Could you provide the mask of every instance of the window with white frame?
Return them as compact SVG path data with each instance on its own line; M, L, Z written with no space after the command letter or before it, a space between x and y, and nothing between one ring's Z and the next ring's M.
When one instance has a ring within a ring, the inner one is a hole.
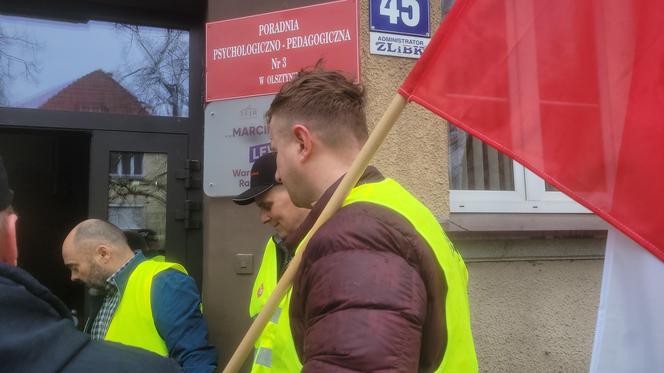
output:
M449 142L450 209L452 213L467 212L490 213L591 213L589 211L516 162L458 128L450 124Z

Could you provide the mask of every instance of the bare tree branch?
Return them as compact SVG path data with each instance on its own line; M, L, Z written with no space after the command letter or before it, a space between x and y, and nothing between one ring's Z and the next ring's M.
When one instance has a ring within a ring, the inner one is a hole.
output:
M7 94L6 90L9 83L14 80L19 76L23 76L28 81L36 81L36 73L39 69L36 58L39 46L38 43L25 36L10 34L0 27L0 105L4 105L8 104Z
M159 115L180 116L187 114L189 99L188 80L189 70L189 50L188 32L180 30L162 29L162 35L135 25L117 25L118 29L129 35L129 43L125 67L115 75L119 81L128 86L131 91L139 98L146 107L151 108ZM141 54L140 62L130 61L129 56L133 50Z

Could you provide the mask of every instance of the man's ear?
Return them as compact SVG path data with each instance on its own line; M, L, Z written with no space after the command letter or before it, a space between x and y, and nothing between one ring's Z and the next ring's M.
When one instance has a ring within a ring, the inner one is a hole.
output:
M4 221L5 226L0 229L0 232L4 233L2 237L0 237L0 241L4 241L4 244L0 244L0 262L15 266L17 265L17 261L18 253L16 235L16 227L17 215L13 214L9 214Z
M95 252L95 258L100 264L104 264L108 263L111 257L111 252L110 248L106 245L105 244L101 244L96 247Z
M301 124L296 124L292 126L292 132L296 142L299 147L298 152L301 160L305 160L309 158L314 147L313 136L312 132L305 126Z

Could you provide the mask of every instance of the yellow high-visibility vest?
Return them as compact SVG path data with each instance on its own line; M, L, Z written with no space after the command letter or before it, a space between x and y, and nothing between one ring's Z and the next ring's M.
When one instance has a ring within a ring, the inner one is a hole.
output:
M462 258L456 251L432 213L419 201L395 181L391 179L386 179L380 182L363 184L354 188L344 202L344 206L354 203L363 202L373 203L388 208L408 220L433 250L437 260L443 271L448 288L445 300L447 345L442 362L435 372L440 373L473 373L478 371L478 364L470 324L470 314L467 290L468 278L467 270ZM271 368L279 372L299 372L302 368L295 350L290 327L288 310L291 294L290 290L256 343L256 350L252 372L268 372ZM255 316L262 308L276 285L276 248L271 239L267 244L263 260L254 286L249 315Z
M387 208L397 213L410 222L415 229L424 239L432 249L443 271L448 288L445 300L447 345L442 362L435 372L442 373L472 373L478 371L478 364L471 331L469 302L467 293L468 275L466 267L462 258L454 248L437 220L427 208L411 194L395 181L391 179L386 179L380 182L363 184L354 188L344 202L344 206L352 203L361 202L373 203Z
M281 372L285 373L298 372L302 369L294 344L290 328L289 307L291 292L290 289L280 304L255 344L255 352L252 367L252 372ZM270 238L267 243L259 271L255 280L249 310L250 317L255 317L262 309L277 285L277 249L274 241Z
M165 342L159 334L156 328L153 316L151 302L151 293L153 278L163 270L174 269L186 274L185 268L179 264L152 260L145 260L138 265L131 274L121 299L115 312L104 339L148 350L163 356L168 356L168 349Z

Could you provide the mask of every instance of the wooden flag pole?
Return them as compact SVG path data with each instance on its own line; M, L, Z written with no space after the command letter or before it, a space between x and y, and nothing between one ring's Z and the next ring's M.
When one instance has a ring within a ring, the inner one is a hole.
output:
M225 373L237 373L247 357L251 352L255 343L286 293L291 288L293 280L298 269L304 252L310 239L315 233L340 207L352 188L354 187L403 110L407 102L401 95L397 94L392 101L374 130L354 161L338 187L314 224L302 241L297 251L265 305L245 335L223 371ZM289 317L289 315L282 315L282 317Z

